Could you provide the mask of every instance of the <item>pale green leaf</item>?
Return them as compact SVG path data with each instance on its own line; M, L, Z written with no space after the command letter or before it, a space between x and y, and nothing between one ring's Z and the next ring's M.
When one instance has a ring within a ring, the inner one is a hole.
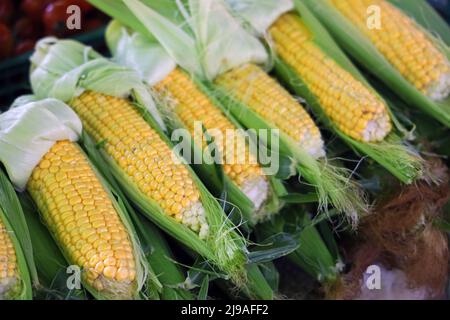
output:
M44 38L38 42L35 53L31 57L32 65L30 79L34 94L39 98L52 97L67 102L87 90L124 98L133 95L139 103L150 112L159 126L165 130L165 125L146 86L142 81L138 73L134 70L114 63L101 56L91 48L73 40L58 40L54 38Z
M156 41L148 38L139 33L134 33L130 34L126 28L117 21L112 21L109 25L106 31L106 36L107 44L114 56L114 61L137 71L143 80L150 86L156 84L166 78L168 74L176 68L176 63L168 54L162 46Z
M4 165L15 187L22 190L24 189L33 170L52 146L58 141L64 140L77 141L82 131L82 125L77 115L73 112L71 108L56 99L46 99L36 102L32 102L22 106L14 108L0 115L0 160Z
M201 67L197 58L197 52L195 40L180 27L176 25L166 18L157 12L136 0L128 0L125 3L129 8L148 30L154 35L166 50L177 62L183 68L197 74L201 74Z
M272 0L225 0L232 9L252 25L260 34L264 34L271 25L284 13L294 9L294 5L292 0L280 0L276 1Z
M189 9L179 4L179 11L185 18L185 24L181 25L164 16L160 12L153 9L136 0L130 0L125 3L136 16L147 28L181 67L202 78L211 80L226 71L245 63L251 62L259 64L267 63L269 56L263 44L243 27L231 14L223 3L219 1L207 0L200 1L196 0L189 1Z

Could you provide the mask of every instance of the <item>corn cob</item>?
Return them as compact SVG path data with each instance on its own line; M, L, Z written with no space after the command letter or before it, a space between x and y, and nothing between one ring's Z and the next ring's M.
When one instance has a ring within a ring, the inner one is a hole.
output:
M196 86L196 85L185 72L177 68L172 71L164 80L154 86L155 91L164 99L172 99L174 102L174 111L192 135L203 136L203 148L207 145L206 137L199 132L195 132L195 122L201 122L204 127L208 130L209 135L213 138L216 145L223 158L223 165L224 171L230 178L254 204L257 211L268 197L269 187L267 179L257 161L256 157L249 152L249 148L247 148L244 136L237 131L235 126Z
M251 109L275 127L283 131L307 151L312 157L317 158L325 156L324 145L320 132L318 128L310 116L298 102L283 88L278 83L259 67L254 64L248 64L234 69L220 76L216 80L216 84L223 87L234 94L239 100L244 102Z
M131 181L138 187L141 192L157 203L169 215L199 234L200 238L205 238L208 234L209 227L206 221L205 211L200 200L200 194L187 168L181 163L174 163L175 156L170 148L148 124L131 103L124 99L105 95L91 91L87 91L72 101L70 105L79 116L86 131L92 136L96 143L104 142L104 148L108 155L120 166Z
M335 61L330 58L315 44L309 31L299 16L294 13L286 13L279 18L270 28L269 32L273 39L277 52L281 59L297 72L311 91L318 99L323 108L325 113L342 132L358 141L367 142L375 142L382 141L390 132L392 128L390 117L385 104L378 96L362 83L354 78L351 74L339 66Z
M412 84L423 93L434 100L443 100L450 94L450 64L447 58L433 43L425 32L410 18L390 3L384 0L331 0L332 4L363 33L367 36L370 40L392 65ZM371 6L379 6L381 13L381 28L369 28L367 24L367 10Z
M83 276L87 283L100 292L112 298L132 298L137 286L136 277L136 261L132 243L126 229L113 205L107 193L86 158L77 145L68 141L59 141L47 153L33 171L32 175L28 183L27 188L42 215L44 221L66 254L70 261L83 268Z
M20 276L15 249L12 241L5 226L0 217L0 300L7 299L16 296L20 292L21 286Z

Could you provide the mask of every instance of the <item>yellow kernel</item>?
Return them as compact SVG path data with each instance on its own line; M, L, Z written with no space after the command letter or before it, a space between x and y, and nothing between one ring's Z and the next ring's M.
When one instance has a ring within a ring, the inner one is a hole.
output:
M116 276L116 280L121 281L127 280L129 277L129 272L127 268L120 267L117 271Z
M51 166L51 162L48 160L42 160L39 165L40 168L43 169L47 169Z
M113 266L108 266L104 268L103 273L105 276L106 277L112 279L115 277L117 270L117 268Z

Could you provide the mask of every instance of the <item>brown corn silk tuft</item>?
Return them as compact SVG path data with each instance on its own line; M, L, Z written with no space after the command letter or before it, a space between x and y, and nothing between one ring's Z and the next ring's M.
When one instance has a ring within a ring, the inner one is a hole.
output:
M352 299L357 297L360 292L362 277L368 266L376 262L381 264L389 269L398 269L403 271L411 288L426 288L428 299L440 298L444 295L448 277L448 263L449 255L447 238L446 234L433 225L433 221L441 215L443 206L450 200L449 178L447 168L439 161L434 161L430 163L435 174L440 176L442 182L437 186L421 180L414 185L404 187L392 197L377 205L374 213L361 222L360 235L357 240L352 243L359 243L350 247L348 256L353 265L351 271L343 277L342 282L336 287L328 289L328 298Z
M107 192L78 145L68 141L60 141L55 144L43 158L34 170L27 186L29 192L36 204L44 221L65 253L70 262L82 267L82 275L87 283L100 293L111 299L132 299L137 289L136 270L136 259L133 244L127 231Z
M436 46L425 32L409 17L393 5L384 0L332 0L331 3L363 33L367 36L370 40L392 65L412 84L423 93L437 100L443 99L450 94L450 64L447 58ZM367 27L367 10L371 6L379 6L381 15L381 24L380 29Z
M19 293L21 288L20 277L16 253L11 237L8 232L5 226L0 217L0 300L7 299Z
M296 72L319 101L324 112L339 129L347 135L358 141L369 142L375 142L382 141L392 130L391 120L385 103L371 90L347 71L341 67L332 59L315 43L311 33L301 19L296 13L290 12L283 15L270 27L269 32L274 42L275 49L280 58Z

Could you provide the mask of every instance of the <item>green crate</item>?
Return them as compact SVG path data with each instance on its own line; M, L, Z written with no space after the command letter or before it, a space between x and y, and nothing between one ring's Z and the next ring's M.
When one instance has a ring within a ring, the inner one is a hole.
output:
M8 107L18 96L30 93L31 89L28 78L29 72L29 58L32 52L29 52L13 58L0 62L0 112L5 111ZM91 46L101 53L108 52L104 40L105 26L94 31L73 37L74 39Z

